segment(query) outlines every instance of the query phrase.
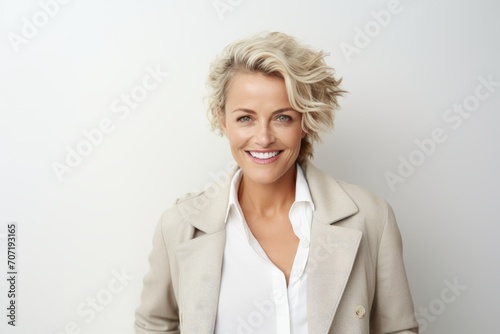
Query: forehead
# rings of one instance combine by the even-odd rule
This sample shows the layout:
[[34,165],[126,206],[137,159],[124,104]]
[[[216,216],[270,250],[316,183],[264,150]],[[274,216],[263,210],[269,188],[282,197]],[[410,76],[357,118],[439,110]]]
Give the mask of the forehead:
[[229,84],[226,97],[226,105],[229,105],[241,103],[257,103],[268,102],[268,104],[285,104],[282,106],[289,106],[288,96],[284,79],[279,77],[271,76],[258,72],[239,72],[234,75]]

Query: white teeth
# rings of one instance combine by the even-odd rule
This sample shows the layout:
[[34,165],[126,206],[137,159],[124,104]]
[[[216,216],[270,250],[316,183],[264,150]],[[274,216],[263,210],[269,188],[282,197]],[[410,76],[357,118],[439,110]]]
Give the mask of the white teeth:
[[249,153],[254,157],[260,159],[269,159],[279,154],[279,151],[271,152],[256,152],[250,151]]

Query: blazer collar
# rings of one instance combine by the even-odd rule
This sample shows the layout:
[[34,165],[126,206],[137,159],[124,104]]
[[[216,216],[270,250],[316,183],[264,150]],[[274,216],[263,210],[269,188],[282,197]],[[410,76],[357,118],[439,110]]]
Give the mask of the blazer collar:
[[331,224],[355,214],[360,210],[354,202],[338,183],[338,182],[309,162],[305,162],[302,166],[305,171],[311,194],[316,207],[314,214],[316,221],[323,224]]
[[[343,189],[338,182],[322,171],[310,162],[307,161],[301,165],[308,183],[310,191],[315,207],[314,216],[318,223],[327,224],[331,224],[355,214],[359,211],[358,207]],[[189,223],[196,228],[208,234],[217,232],[225,228],[225,217],[227,210],[231,182],[232,176],[238,171],[236,166],[231,172],[226,173],[223,181],[214,181],[206,186],[207,191],[193,198],[187,209],[190,213],[186,216]]]
[[229,172],[219,172],[217,176],[224,176],[223,180],[219,179],[213,181],[205,186],[205,191],[179,204],[186,206],[181,210],[186,213],[184,218],[193,226],[197,229],[205,233],[210,234],[218,232],[225,229],[225,217],[227,209],[230,191],[231,179],[238,169],[237,165]]

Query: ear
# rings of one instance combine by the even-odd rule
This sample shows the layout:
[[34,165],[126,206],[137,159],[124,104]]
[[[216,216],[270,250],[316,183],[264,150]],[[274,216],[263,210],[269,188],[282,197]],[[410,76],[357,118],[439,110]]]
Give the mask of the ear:
[[307,132],[305,124],[305,118],[303,113],[301,113],[301,136],[302,140],[307,134]]
[[308,132],[307,131],[304,126],[304,123],[302,123],[302,134],[301,138],[304,139]]

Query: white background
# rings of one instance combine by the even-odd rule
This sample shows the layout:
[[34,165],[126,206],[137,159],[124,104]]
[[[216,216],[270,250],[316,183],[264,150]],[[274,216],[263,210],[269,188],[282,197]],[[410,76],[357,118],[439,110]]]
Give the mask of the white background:
[[[219,51],[231,41],[265,30],[287,32],[314,47],[331,53],[327,61],[343,79],[343,88],[351,92],[342,99],[334,133],[325,135],[322,145],[316,145],[315,164],[337,178],[363,186],[387,198],[395,209],[405,245],[405,261],[418,318],[427,333],[496,333],[500,289],[498,203],[500,192],[498,146],[500,91],[499,3],[491,0],[457,1],[402,0],[386,26],[379,25],[371,13],[387,10],[389,1],[304,1],[222,0],[228,10],[218,13],[212,1],[77,1],[50,7],[52,16],[45,14],[39,1],[0,1],[0,304],[1,333],[132,333],[134,311],[138,304],[154,227],[162,211],[183,193],[199,189],[213,181],[211,175],[225,170],[231,159],[226,140],[210,132],[203,102],[208,65]],[[6,227],[10,222],[17,222],[17,327],[7,326]],[[65,164],[68,148],[74,149],[86,139],[81,131],[96,129],[104,118],[114,126],[78,165],[58,178],[53,168],[54,163]],[[123,119],[111,107],[123,94],[140,93],[143,79],[154,69],[170,73],[160,81]],[[389,171],[397,175],[401,159],[411,159],[418,164],[392,190],[384,175]],[[417,140],[427,140],[436,127],[447,137],[426,154],[418,152]],[[472,106],[468,117],[448,123],[444,118],[449,108],[468,101]],[[482,77],[498,83],[488,97],[480,100],[473,97]],[[106,303],[93,312],[88,300],[98,297]],[[360,45],[360,31],[370,28],[367,45]],[[342,51],[341,45],[360,46],[354,55]],[[463,286],[457,295],[450,291],[446,282]],[[122,284],[113,280],[119,271],[129,276]],[[25,26],[34,23],[40,26],[34,31]],[[443,302],[443,290],[449,302]]]

